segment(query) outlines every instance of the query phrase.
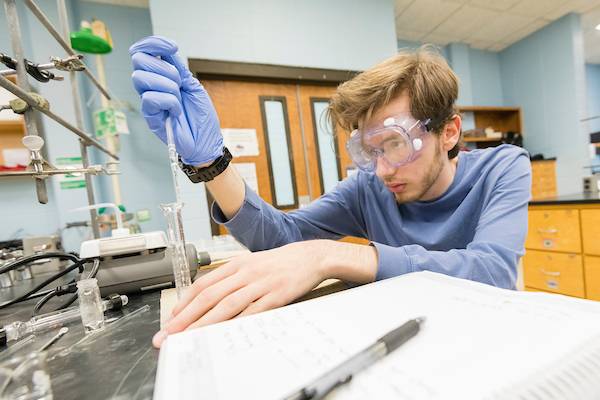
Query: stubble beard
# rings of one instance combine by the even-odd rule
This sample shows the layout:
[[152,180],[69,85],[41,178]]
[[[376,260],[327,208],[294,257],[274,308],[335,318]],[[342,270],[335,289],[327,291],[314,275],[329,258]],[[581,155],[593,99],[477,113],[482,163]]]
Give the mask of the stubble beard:
[[442,156],[439,151],[439,144],[436,140],[436,148],[435,157],[423,181],[412,191],[405,193],[394,193],[396,202],[399,204],[403,204],[421,200],[436,182],[443,168]]

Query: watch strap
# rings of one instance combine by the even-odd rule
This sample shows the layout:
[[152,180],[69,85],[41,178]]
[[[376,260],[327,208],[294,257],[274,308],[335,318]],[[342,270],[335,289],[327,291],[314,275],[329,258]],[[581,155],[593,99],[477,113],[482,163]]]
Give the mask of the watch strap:
[[227,167],[232,159],[232,155],[226,147],[223,147],[223,155],[212,162],[209,166],[200,168],[188,165],[183,162],[179,156],[179,166],[189,179],[194,183],[207,182],[212,180],[223,172]]

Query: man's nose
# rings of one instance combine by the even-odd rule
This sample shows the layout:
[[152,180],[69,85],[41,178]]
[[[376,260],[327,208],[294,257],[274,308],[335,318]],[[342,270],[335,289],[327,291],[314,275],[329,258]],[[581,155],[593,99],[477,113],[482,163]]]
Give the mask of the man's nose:
[[397,168],[389,164],[389,163],[383,156],[379,156],[377,159],[376,171],[376,175],[382,178],[394,175],[397,169]]

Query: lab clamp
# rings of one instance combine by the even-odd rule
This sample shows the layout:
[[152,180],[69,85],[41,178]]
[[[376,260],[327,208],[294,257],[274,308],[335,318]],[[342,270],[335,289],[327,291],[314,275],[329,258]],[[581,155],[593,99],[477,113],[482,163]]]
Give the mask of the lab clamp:
[[[52,57],[49,63],[37,64],[24,58],[20,24],[15,0],[3,0],[6,16],[8,30],[14,58],[0,52],[0,62],[9,69],[0,70],[0,86],[18,97],[7,105],[0,105],[0,111],[9,109],[23,115],[26,134],[22,142],[30,151],[31,159],[26,171],[1,172],[0,177],[31,176],[35,179],[38,202],[44,204],[48,202],[46,179],[52,175],[80,173],[85,177],[88,201],[90,205],[95,203],[94,193],[91,175],[105,174],[112,175],[118,174],[118,156],[104,146],[91,135],[83,131],[83,116],[79,100],[80,96],[76,73],[83,72],[107,100],[111,100],[111,95],[99,82],[83,61],[83,56],[75,53],[68,42],[69,38],[68,28],[69,24],[65,0],[56,0],[60,24],[60,32],[33,0],[22,0],[26,6],[68,55],[64,58]],[[41,152],[44,142],[39,135],[36,119],[38,113],[42,114],[56,122],[79,137],[82,168],[76,169],[58,169],[43,159]],[[28,79],[28,75],[43,83],[52,80],[61,81],[64,77],[54,74],[53,70],[64,71],[69,73],[76,120],[75,124],[70,123],[52,111],[48,100],[32,91]],[[95,147],[110,157],[110,161],[105,166],[89,165],[88,146]],[[90,210],[93,234],[96,239],[100,236],[95,210]],[[16,75],[17,85],[5,77],[11,75]]]

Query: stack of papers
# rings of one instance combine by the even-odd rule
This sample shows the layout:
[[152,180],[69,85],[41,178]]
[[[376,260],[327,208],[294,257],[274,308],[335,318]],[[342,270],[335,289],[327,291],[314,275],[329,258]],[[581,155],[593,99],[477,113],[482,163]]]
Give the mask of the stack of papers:
[[371,344],[384,334],[413,318],[424,315],[427,319],[417,336],[331,394],[328,399],[485,399],[504,398],[535,399],[600,399],[600,303],[542,293],[517,292],[428,272],[419,272],[355,288],[324,297],[170,336],[161,349],[155,388],[155,399],[279,399],[302,387],[328,370]]

